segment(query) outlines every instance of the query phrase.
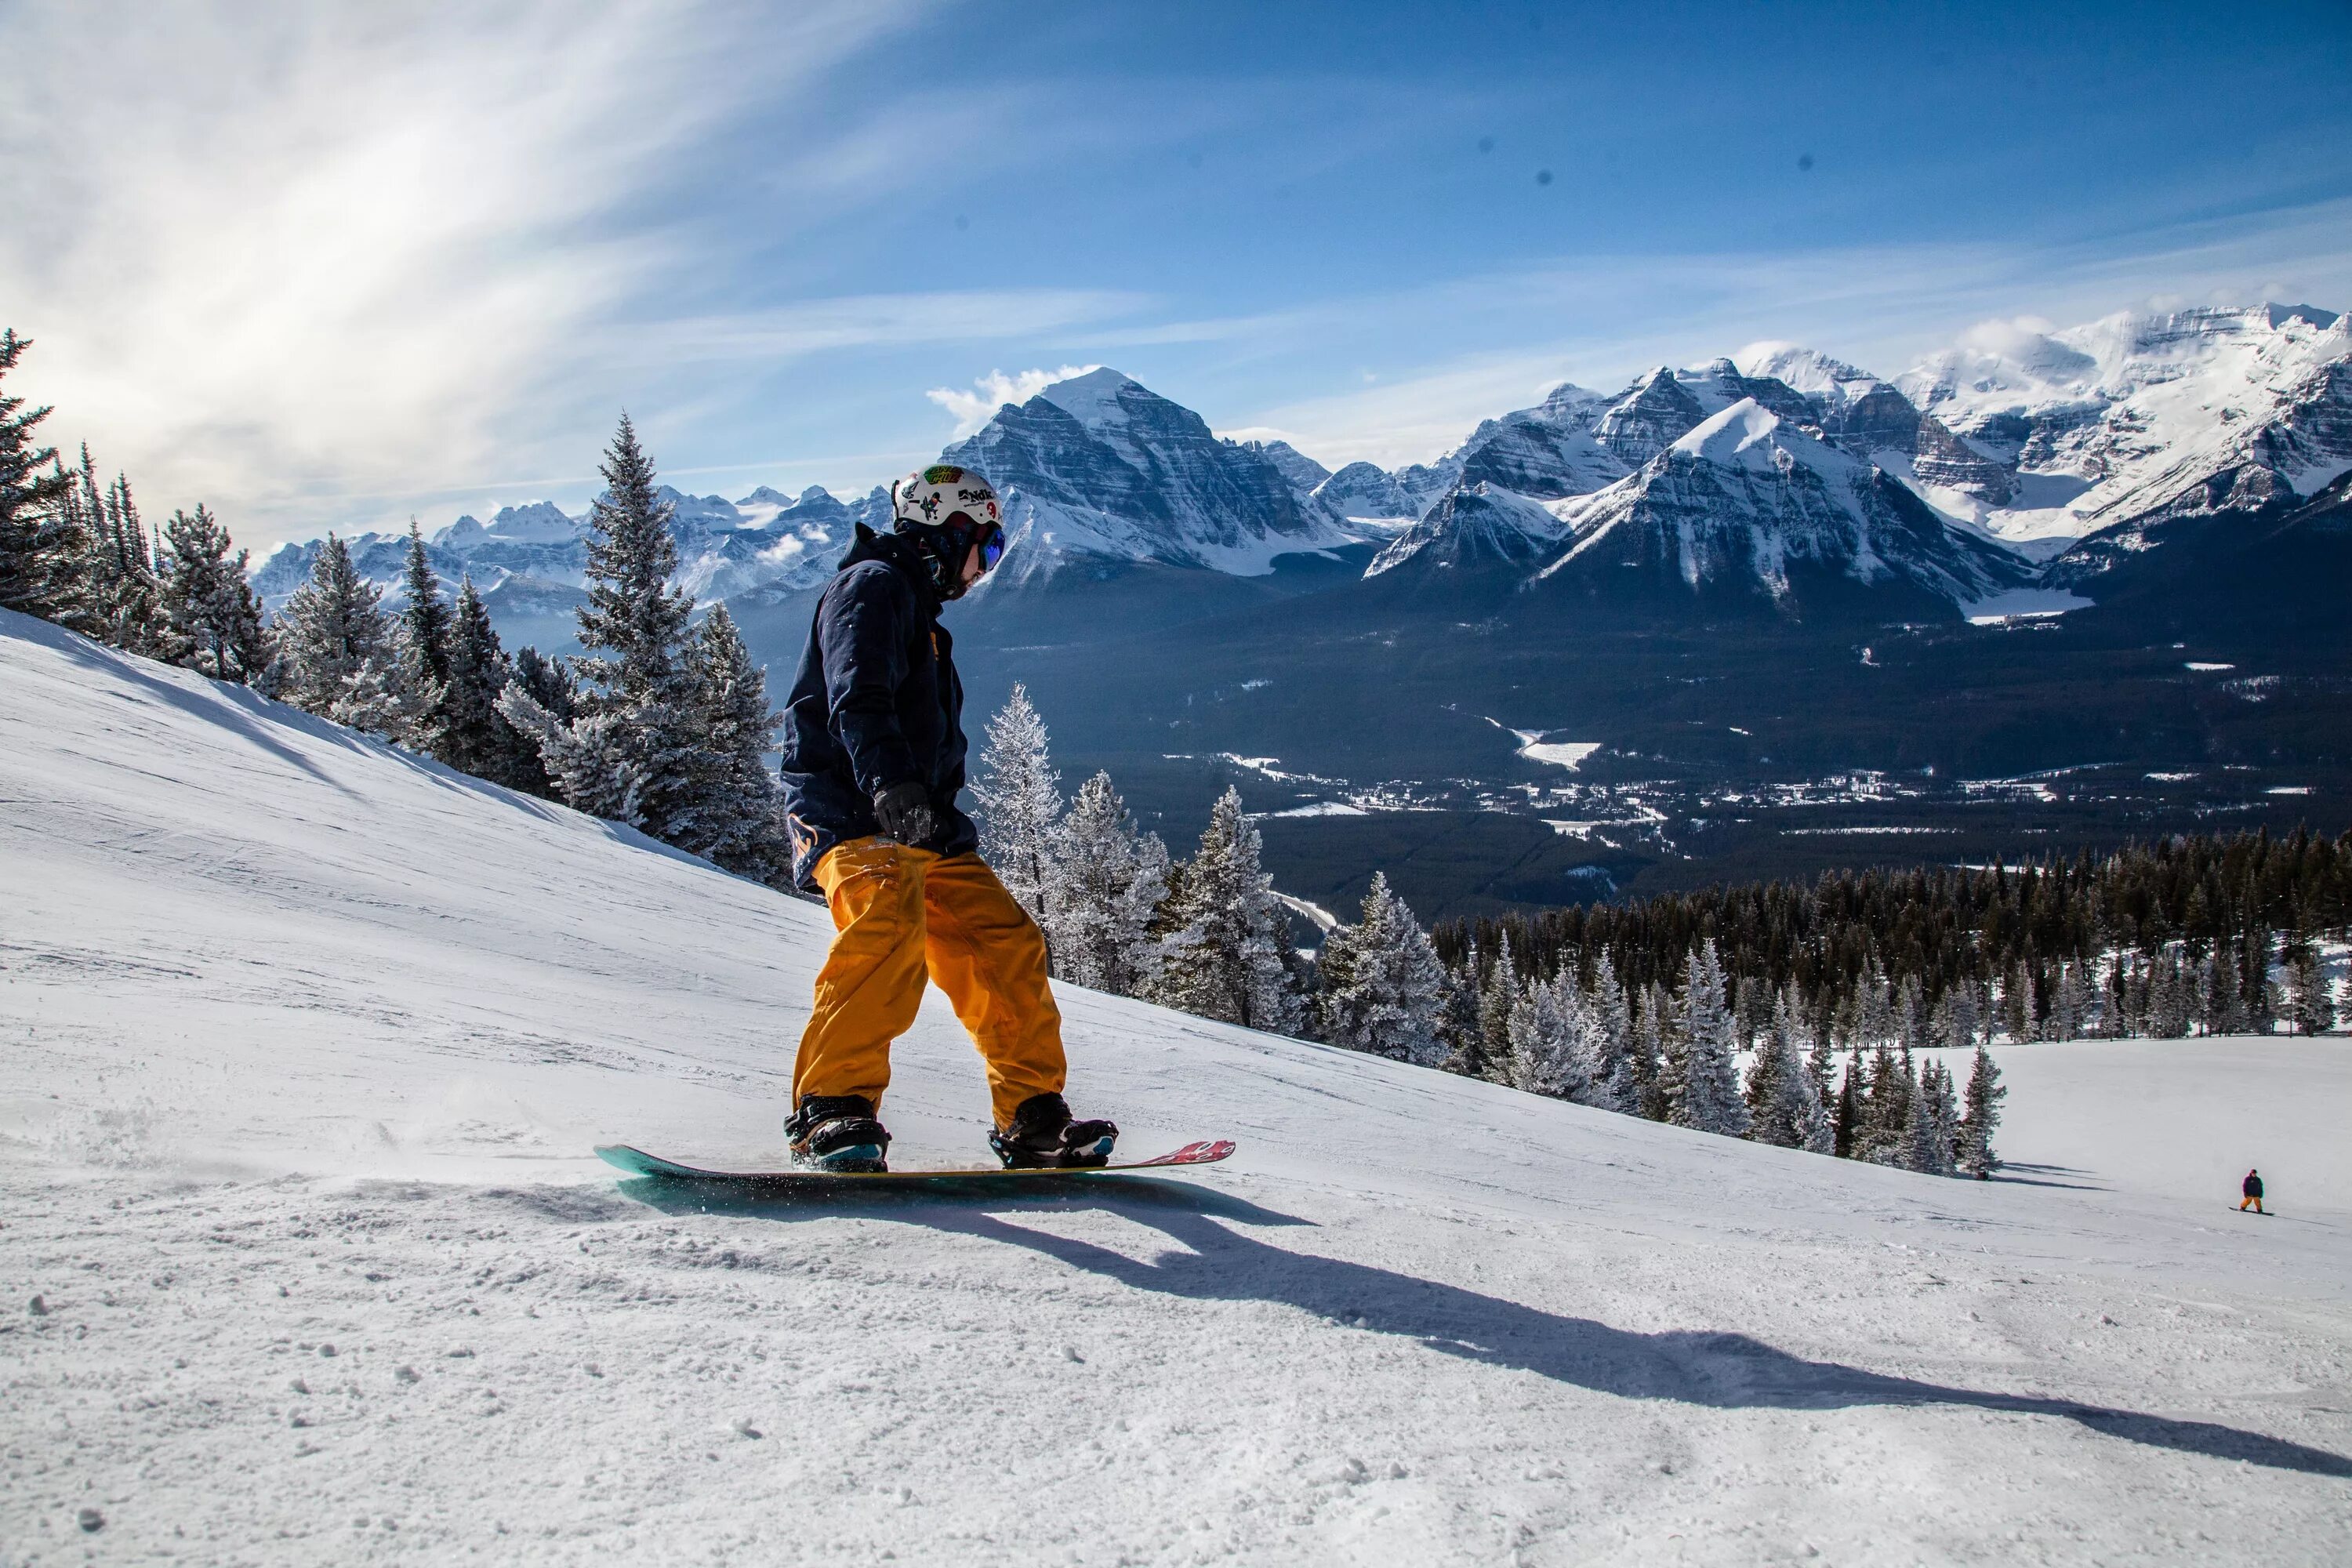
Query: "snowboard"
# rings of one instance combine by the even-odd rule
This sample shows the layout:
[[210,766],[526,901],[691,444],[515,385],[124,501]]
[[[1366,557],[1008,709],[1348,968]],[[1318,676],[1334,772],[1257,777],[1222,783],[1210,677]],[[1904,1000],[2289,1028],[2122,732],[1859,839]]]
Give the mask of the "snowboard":
[[1150,1159],[1090,1167],[1003,1168],[1000,1167],[947,1168],[876,1172],[839,1172],[791,1168],[777,1170],[719,1170],[676,1163],[624,1144],[598,1145],[593,1152],[606,1163],[633,1175],[734,1184],[775,1185],[813,1183],[909,1183],[982,1180],[995,1181],[1080,1177],[1130,1172],[1162,1170],[1221,1163],[1237,1148],[1233,1141],[1202,1141]]
[[2232,1211],[2252,1215],[2257,1215],[2263,1217],[2276,1217],[2276,1211],[2244,1209],[2239,1208],[2235,1205],[2231,1205]]

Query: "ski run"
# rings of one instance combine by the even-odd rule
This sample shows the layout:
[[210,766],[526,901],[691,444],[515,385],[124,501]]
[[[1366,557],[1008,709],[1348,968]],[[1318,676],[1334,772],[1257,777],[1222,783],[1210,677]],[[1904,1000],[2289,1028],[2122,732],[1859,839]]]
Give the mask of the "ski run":
[[[714,1163],[772,1163],[825,915],[623,829],[461,775],[287,707],[0,612],[0,1563],[2341,1563],[2352,1555],[2352,1045],[2338,1037],[2032,1045],[1999,1052],[2010,1090],[1999,1180],[1950,1181],[1687,1131],[1063,986],[1076,1102],[1124,1127],[1123,1152],[1232,1137],[1235,1158],[1203,1172],[1032,1191],[759,1197],[618,1179],[590,1150],[614,1140]],[[982,1154],[984,1096],[971,1049],[936,995],[897,1053],[893,1160],[960,1164]],[[2228,1213],[2247,1166],[2263,1169],[2275,1219]]]

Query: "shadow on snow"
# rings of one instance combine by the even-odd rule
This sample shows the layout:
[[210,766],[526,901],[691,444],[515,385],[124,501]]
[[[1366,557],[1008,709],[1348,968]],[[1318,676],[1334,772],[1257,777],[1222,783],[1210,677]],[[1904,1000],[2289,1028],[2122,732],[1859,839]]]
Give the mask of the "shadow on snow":
[[[1198,1301],[1264,1301],[1295,1308],[1343,1328],[1407,1337],[1437,1352],[1525,1372],[1599,1393],[1721,1409],[1832,1410],[1868,1405],[1948,1406],[2069,1419],[2102,1434],[2150,1447],[2315,1475],[2352,1479],[2352,1458],[2289,1441],[2209,1422],[2179,1420],[2055,1398],[1951,1387],[1793,1355],[1742,1333],[1701,1331],[1630,1331],[1391,1270],[1289,1250],[1237,1232],[1219,1219],[1260,1227],[1313,1225],[1203,1185],[1148,1178],[1097,1177],[1055,1194],[1012,1194],[979,1182],[890,1194],[817,1183],[790,1189],[636,1179],[619,1184],[622,1193],[667,1213],[714,1213],[783,1221],[856,1213],[1023,1247],[1139,1290]],[[1090,1243],[1024,1226],[1004,1215],[1102,1208],[1160,1231],[1183,1248],[1145,1262]]]

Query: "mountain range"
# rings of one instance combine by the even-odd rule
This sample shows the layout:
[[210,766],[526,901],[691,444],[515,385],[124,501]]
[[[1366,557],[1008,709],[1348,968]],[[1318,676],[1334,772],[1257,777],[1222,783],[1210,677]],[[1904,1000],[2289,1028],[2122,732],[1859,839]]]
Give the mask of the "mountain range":
[[[2352,323],[2326,310],[2267,305],[2117,316],[2071,330],[2000,328],[1885,378],[1801,346],[1761,342],[1695,368],[1654,367],[1612,395],[1568,384],[1480,424],[1454,452],[1393,471],[1359,461],[1333,470],[1285,442],[1220,438],[1201,416],[1107,367],[1047,386],[941,454],[990,477],[1004,496],[1010,546],[1003,564],[956,610],[977,708],[1021,679],[1043,703],[1066,764],[1110,765],[1142,816],[1184,832],[1223,779],[1246,781],[1255,808],[1317,814],[1266,836],[1328,846],[1335,897],[1398,851],[1396,805],[1475,816],[1474,838],[1520,834],[1507,867],[1464,898],[1541,902],[1668,875],[1735,822],[1726,795],[1798,789],[1864,769],[1944,782],[2088,767],[2123,770],[2099,788],[2011,793],[2000,829],[2076,839],[2213,814],[2330,816],[2342,686],[2345,481],[2352,464]],[[788,669],[806,631],[809,604],[857,522],[886,521],[888,499],[761,489],[733,500],[670,491],[684,588],[730,606],[758,657]],[[449,584],[470,573],[509,638],[568,648],[585,563],[585,522],[541,501],[452,523],[428,541],[428,559]],[[283,547],[256,573],[264,597],[280,603],[309,570],[314,545]],[[395,589],[404,540],[371,534],[352,542],[362,572]],[[1752,847],[1750,870],[1781,868],[1799,846]]]

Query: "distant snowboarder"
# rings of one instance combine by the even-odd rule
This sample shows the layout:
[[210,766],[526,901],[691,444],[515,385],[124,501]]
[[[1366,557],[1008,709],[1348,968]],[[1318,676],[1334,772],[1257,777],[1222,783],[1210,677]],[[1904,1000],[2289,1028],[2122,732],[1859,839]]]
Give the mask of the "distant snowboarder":
[[1063,1096],[1066,1067],[1043,933],[977,854],[976,826],[954,804],[966,777],[961,686],[938,613],[994,565],[1005,548],[998,497],[982,475],[952,465],[931,465],[893,484],[893,532],[880,535],[863,525],[819,603],[781,731],[782,773],[797,882],[826,898],[837,931],[815,984],[814,1013],[800,1041],[787,1132],[792,1161],[804,1169],[883,1171],[889,1136],[877,1118],[889,1075],[889,1043],[914,1023],[927,976],[945,992],[984,1058],[994,1109],[991,1143],[1006,1168],[1098,1166],[1107,1163],[1118,1131],[1109,1121],[1074,1121]]
[[2242,1200],[2240,1206],[2242,1213],[2251,1206],[2256,1213],[2267,1215],[2267,1211],[2263,1206],[2263,1184],[2258,1171],[2250,1169],[2242,1184]]

